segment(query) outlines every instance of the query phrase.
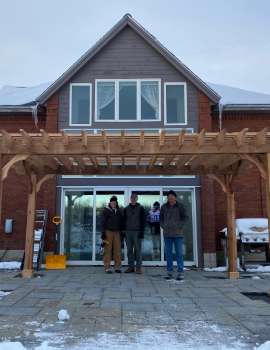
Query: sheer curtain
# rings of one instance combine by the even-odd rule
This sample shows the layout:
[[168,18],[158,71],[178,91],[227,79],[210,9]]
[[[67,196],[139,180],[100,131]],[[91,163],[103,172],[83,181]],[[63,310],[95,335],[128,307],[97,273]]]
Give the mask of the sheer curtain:
[[158,87],[158,83],[156,82],[142,82],[141,85],[141,92],[142,96],[153,109],[155,112],[154,118],[157,119],[158,119],[159,109],[159,100]]
[[98,119],[101,115],[101,110],[106,107],[112,102],[114,101],[115,97],[115,86],[114,82],[98,82],[97,89],[97,101]]

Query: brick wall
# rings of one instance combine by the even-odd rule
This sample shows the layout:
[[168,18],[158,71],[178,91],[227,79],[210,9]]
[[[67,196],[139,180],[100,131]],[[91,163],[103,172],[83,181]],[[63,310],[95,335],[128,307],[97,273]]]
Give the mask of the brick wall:
[[[246,173],[235,178],[233,185],[233,189],[235,193],[236,207],[236,218],[249,217],[261,217],[266,216],[265,193],[265,186],[264,182],[256,168],[251,165],[247,168]],[[270,127],[270,114],[262,113],[253,113],[249,112],[245,113],[230,113],[228,112],[223,114],[222,121],[222,128],[225,128],[229,132],[239,131],[245,128],[249,128],[249,131],[259,131],[265,127]],[[219,185],[215,183],[214,186],[215,223],[215,230],[217,235],[219,230],[226,226],[226,206],[225,195],[222,191]],[[213,116],[213,131],[218,131],[218,116]],[[219,241],[217,239],[217,249],[220,249]]]
[[[18,176],[12,169],[4,183],[2,210],[2,218],[0,228],[0,250],[5,249],[10,249],[19,250],[24,249],[26,221],[27,199],[29,188],[28,178],[22,176]],[[48,132],[57,132],[58,114],[58,96],[54,95],[47,103],[47,114],[39,118],[37,128],[31,115],[24,115],[0,116],[0,129],[4,129],[9,132],[18,132],[20,128],[28,132],[35,132],[40,129],[44,129]],[[54,234],[55,228],[50,219],[56,214],[56,180],[51,180],[44,183],[40,191],[37,196],[37,209],[48,209],[49,213],[49,222],[47,228],[47,236],[45,244],[45,250],[54,250]],[[4,222],[5,218],[14,218],[13,233],[9,235],[4,233]]]

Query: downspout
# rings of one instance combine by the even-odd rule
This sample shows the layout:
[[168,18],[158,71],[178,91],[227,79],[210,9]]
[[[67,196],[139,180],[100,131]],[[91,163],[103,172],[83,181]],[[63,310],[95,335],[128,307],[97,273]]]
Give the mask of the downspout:
[[219,131],[223,130],[222,129],[222,114],[224,105],[220,102],[219,103]]

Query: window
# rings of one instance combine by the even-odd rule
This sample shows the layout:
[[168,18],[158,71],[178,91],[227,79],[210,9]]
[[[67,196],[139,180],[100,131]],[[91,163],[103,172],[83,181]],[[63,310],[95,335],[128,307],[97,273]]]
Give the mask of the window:
[[96,80],[96,120],[99,121],[156,121],[160,120],[160,79],[133,79],[105,80]]
[[137,86],[136,82],[126,82],[123,81],[119,82],[119,120],[136,120],[137,118]]
[[158,120],[159,118],[159,87],[158,82],[154,81],[142,81],[141,84],[141,119],[144,120]]
[[91,111],[91,84],[71,84],[70,87],[70,125],[90,125]]
[[115,113],[115,83],[113,82],[99,82],[98,81],[96,90],[97,98],[97,102],[96,100],[97,108],[96,106],[98,120],[110,120],[114,119]]
[[186,83],[165,83],[165,124],[187,124],[186,99]]

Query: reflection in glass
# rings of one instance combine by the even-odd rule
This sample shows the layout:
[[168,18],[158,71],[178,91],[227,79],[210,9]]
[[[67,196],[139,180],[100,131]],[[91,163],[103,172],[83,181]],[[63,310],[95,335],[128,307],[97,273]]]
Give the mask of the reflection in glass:
[[146,215],[146,225],[144,238],[142,242],[142,253],[143,261],[160,261],[161,259],[160,231],[158,231],[151,229],[151,226],[147,219],[148,214],[151,209],[153,205],[156,201],[160,201],[160,191],[135,191],[138,195],[138,202],[144,207]]
[[64,225],[65,235],[64,249],[68,260],[92,260],[92,250],[93,228],[93,192],[67,191],[65,193],[65,227]]
[[[181,202],[185,207],[188,216],[188,220],[185,225],[184,228],[184,247],[183,245],[184,259],[186,261],[192,261],[194,260],[193,251],[193,231],[192,210],[192,191],[179,191],[175,190],[175,191],[177,195],[177,200]],[[163,193],[163,202],[166,203],[167,199],[167,193],[165,190]]]

